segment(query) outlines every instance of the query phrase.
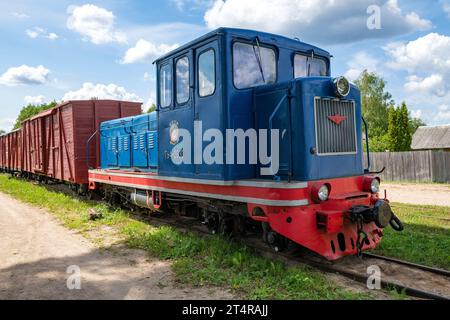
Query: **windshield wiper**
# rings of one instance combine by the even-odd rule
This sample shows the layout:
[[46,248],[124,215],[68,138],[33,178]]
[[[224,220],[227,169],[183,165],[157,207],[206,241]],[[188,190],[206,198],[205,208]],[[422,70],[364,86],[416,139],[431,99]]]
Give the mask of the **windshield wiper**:
[[314,50],[311,50],[311,57],[307,57],[307,64],[308,64],[307,68],[308,72],[307,70],[307,76],[310,77],[311,71],[311,65],[314,60]]
[[253,44],[253,49],[259,68],[262,78],[263,82],[266,83],[263,69],[262,64],[262,58],[261,51],[259,43],[258,37],[256,37],[255,40],[258,50],[258,54],[255,47]]

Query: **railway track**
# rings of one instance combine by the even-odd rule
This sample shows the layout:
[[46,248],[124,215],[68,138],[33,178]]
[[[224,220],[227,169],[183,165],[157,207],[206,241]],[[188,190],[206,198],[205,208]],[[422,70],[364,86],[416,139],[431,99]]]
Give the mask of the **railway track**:
[[[325,272],[337,274],[361,283],[366,285],[369,275],[367,271],[367,266],[379,266],[382,272],[382,276],[380,282],[381,288],[388,290],[394,290],[407,296],[420,299],[443,300],[450,300],[450,271],[430,267],[392,258],[366,253],[361,258],[357,257],[347,257],[337,261],[331,262],[313,254],[302,252],[299,254],[275,252],[263,243],[259,237],[251,236],[243,238],[239,238],[239,240],[245,240],[246,245],[253,249],[258,253],[265,257],[283,262],[289,265],[306,265]],[[169,226],[174,227],[180,230],[192,231],[203,236],[207,236],[211,235],[207,228],[193,218],[179,217],[174,218],[166,216],[160,217],[147,216],[146,220],[152,224]]]
[[[450,300],[450,271],[417,264],[393,258],[368,253],[364,253],[362,257],[351,256],[332,262],[308,252],[302,252],[298,254],[276,252],[263,243],[259,236],[249,235],[238,239],[264,257],[280,261],[289,265],[306,265],[325,272],[337,274],[366,285],[368,279],[367,266],[379,266],[382,272],[381,287],[388,290],[395,290],[408,296],[421,299],[444,300]],[[159,217],[155,215],[142,215],[137,210],[133,213],[137,219],[159,226],[170,226],[182,231],[190,231],[204,237],[211,235],[207,227],[203,225],[197,219],[169,214],[163,214]],[[49,188],[78,197],[78,195],[74,193],[65,185],[48,185]]]

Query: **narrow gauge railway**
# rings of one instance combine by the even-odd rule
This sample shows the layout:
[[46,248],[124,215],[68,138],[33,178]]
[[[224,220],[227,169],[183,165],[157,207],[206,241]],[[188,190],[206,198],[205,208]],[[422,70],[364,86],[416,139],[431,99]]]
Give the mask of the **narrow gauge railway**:
[[380,179],[371,168],[369,159],[364,165],[363,132],[368,146],[369,139],[362,111],[360,90],[344,77],[331,77],[331,53],[307,43],[273,34],[243,29],[219,28],[156,59],[157,110],[150,114],[141,114],[141,104],[116,101],[70,101],[25,121],[20,129],[0,137],[0,170],[39,180],[66,183],[80,194],[99,194],[110,203],[130,208],[136,206],[152,211],[185,212],[201,219],[213,232],[226,234],[237,231],[258,230],[264,242],[275,251],[287,250],[295,243],[329,260],[335,260],[376,248],[382,240],[385,228],[403,229],[403,225],[392,210],[387,196],[380,194]]
[[[295,244],[288,252],[276,252],[263,244],[260,240],[260,234],[257,229],[250,232],[234,234],[220,234],[228,239],[243,244],[260,255],[267,258],[282,262],[290,266],[301,265],[306,265],[323,272],[340,275],[362,284],[361,288],[366,285],[368,278],[367,267],[375,265],[380,267],[382,272],[381,287],[386,290],[394,290],[399,293],[413,298],[439,300],[450,300],[450,271],[418,264],[406,261],[365,252],[360,257],[349,256],[337,261],[330,261]],[[138,206],[125,206],[115,203],[107,202],[96,194],[91,194],[88,200],[102,201],[113,209],[117,208],[127,210],[137,219],[151,224],[155,226],[169,226],[183,233],[190,232],[202,237],[220,236],[215,231],[208,227],[200,217],[195,218],[187,216],[185,212],[156,212],[152,214]],[[85,195],[79,193],[68,185],[63,186],[47,181],[40,181],[48,188],[74,197],[78,197],[83,201],[87,200]]]
[[[414,298],[436,300],[450,300],[450,271],[418,264],[406,261],[365,252],[361,257],[349,256],[337,261],[330,261],[299,247],[293,248],[288,252],[276,252],[261,244],[257,233],[240,234],[234,239],[246,245],[262,256],[282,262],[288,265],[307,265],[327,273],[335,273],[358,282],[366,286],[368,279],[367,267],[375,265],[381,268],[381,288],[387,290],[394,290],[398,293]],[[193,232],[201,236],[211,236],[210,230],[198,220],[186,217],[176,218],[172,216],[164,215],[157,217],[151,216],[145,216],[145,220],[152,224],[169,226],[181,231]]]

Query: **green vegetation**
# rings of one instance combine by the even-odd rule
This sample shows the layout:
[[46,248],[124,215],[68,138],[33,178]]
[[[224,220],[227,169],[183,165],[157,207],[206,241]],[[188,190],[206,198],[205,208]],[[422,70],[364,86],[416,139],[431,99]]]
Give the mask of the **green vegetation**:
[[[117,240],[136,248],[140,248],[161,259],[173,261],[173,269],[179,281],[192,285],[212,285],[228,288],[239,297],[253,299],[370,299],[371,295],[354,293],[339,287],[318,272],[306,267],[289,267],[282,263],[261,257],[243,244],[233,243],[216,236],[203,238],[191,233],[184,234],[170,227],[155,227],[143,222],[136,216],[122,210],[110,210],[103,204],[79,200],[65,194],[50,191],[43,186],[0,175],[0,191],[31,205],[44,208],[58,218],[64,226],[77,230],[95,243],[103,243],[103,238],[114,236]],[[102,213],[103,218],[96,221],[89,220],[89,210],[95,210]],[[105,235],[105,226],[112,230]]]
[[406,103],[404,102],[397,108],[391,94],[385,90],[386,82],[376,74],[368,72],[365,70],[355,82],[361,91],[362,107],[363,116],[367,123],[369,128],[369,145],[370,151],[376,152],[393,151],[409,151],[411,144],[411,138],[419,126],[426,124],[420,119],[410,117]]
[[375,251],[376,253],[398,258],[426,265],[448,269],[450,270],[450,207],[446,207],[418,205],[399,204],[393,203],[393,210],[405,225],[405,230],[401,232],[397,232],[390,228],[385,229],[385,235],[380,245]]
[[0,129],[0,135],[4,135],[2,134],[7,133],[2,129]]
[[50,109],[56,106],[58,102],[54,101],[53,102],[46,104],[34,105],[30,104],[22,108],[17,119],[16,120],[14,127],[14,129],[18,129],[23,121],[38,114],[43,111]]
[[151,113],[155,111],[156,111],[157,108],[155,104],[152,104],[149,108],[146,113]]
[[407,107],[404,101],[401,106],[402,107],[396,108],[393,107],[389,108],[388,127],[387,139],[388,145],[390,151],[410,151],[412,139],[412,134],[410,128],[410,121]]

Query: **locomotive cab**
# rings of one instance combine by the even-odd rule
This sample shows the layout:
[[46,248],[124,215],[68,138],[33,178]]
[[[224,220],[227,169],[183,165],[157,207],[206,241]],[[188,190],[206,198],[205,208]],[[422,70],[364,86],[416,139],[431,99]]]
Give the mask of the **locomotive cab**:
[[[228,180],[251,179],[273,179],[302,181],[351,176],[364,174],[363,163],[360,97],[357,87],[350,86],[345,98],[337,95],[334,79],[330,77],[330,54],[322,49],[288,38],[254,31],[222,28],[182,47],[156,61],[157,68],[159,144],[161,151],[159,157],[159,174],[202,179]],[[258,148],[266,143],[268,158],[275,152],[279,155],[272,174],[260,174],[266,165],[258,161],[252,161],[250,153]],[[204,152],[214,139],[203,134],[209,129],[219,130],[224,139],[220,156],[213,155],[214,161],[205,161]],[[265,141],[251,140],[249,129],[259,132],[264,129],[269,134],[276,129],[279,133],[278,148],[274,149],[269,138]],[[190,132],[190,141],[180,149],[179,128]],[[238,136],[239,130],[244,133],[245,145],[239,151]],[[327,116],[343,117],[341,121],[332,123]],[[239,161],[239,152],[245,153],[245,161]],[[231,140],[227,134],[230,129],[235,133]],[[183,157],[185,161],[176,161]]]

